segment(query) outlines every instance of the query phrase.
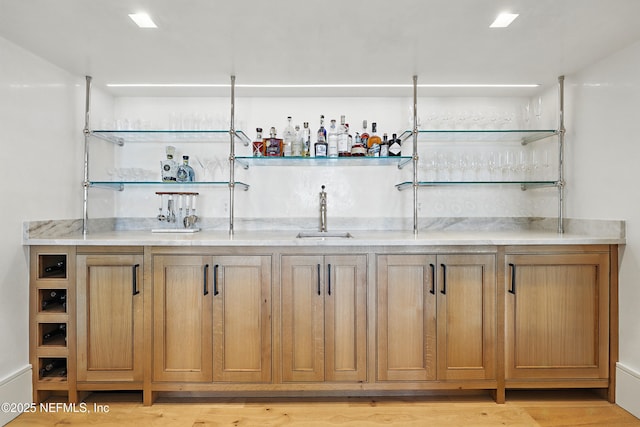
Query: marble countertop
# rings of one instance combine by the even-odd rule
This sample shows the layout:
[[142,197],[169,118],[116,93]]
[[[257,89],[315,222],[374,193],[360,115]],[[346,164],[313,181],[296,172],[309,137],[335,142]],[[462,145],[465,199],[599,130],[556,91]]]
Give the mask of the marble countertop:
[[108,231],[89,233],[85,236],[80,233],[70,233],[64,236],[43,236],[24,239],[24,245],[123,246],[135,245],[142,246],[314,246],[318,247],[329,246],[418,246],[441,245],[554,245],[587,244],[623,244],[626,240],[619,236],[604,236],[570,233],[558,234],[557,232],[530,230],[518,231],[421,231],[416,234],[410,231],[354,231],[351,238],[338,238],[334,237],[324,238],[297,238],[297,233],[289,230],[277,231],[237,231],[231,237],[228,231],[202,231],[188,234],[176,233],[153,233],[149,231]]

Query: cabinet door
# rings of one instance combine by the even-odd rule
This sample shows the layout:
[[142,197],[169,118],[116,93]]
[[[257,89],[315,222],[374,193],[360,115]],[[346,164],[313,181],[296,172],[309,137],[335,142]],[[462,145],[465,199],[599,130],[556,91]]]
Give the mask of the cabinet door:
[[556,254],[506,255],[505,274],[507,321],[506,328],[506,379],[555,379],[608,378],[608,347],[609,292],[608,280],[609,268],[608,254]]
[[315,382],[324,381],[324,292],[323,269],[324,261],[323,256],[282,256],[281,263],[282,329],[282,374],[284,382],[303,381],[310,381]]
[[366,256],[345,256],[325,256],[325,268],[327,272],[327,277],[325,289],[325,381],[366,381]]
[[245,257],[225,256],[213,258],[213,344],[214,357],[213,362],[213,380],[229,382],[271,382],[271,256],[249,256]]
[[491,379],[495,378],[496,312],[496,296],[495,255],[468,255],[438,255],[437,260],[437,357],[438,373],[438,380]]
[[142,292],[143,274],[143,257],[139,255],[77,255],[77,381],[143,381],[142,339],[143,329],[143,296]]
[[154,333],[153,350],[153,381],[212,382],[212,294],[211,283],[212,269],[210,257],[178,255],[166,256],[158,255],[153,258],[153,326]]
[[411,381],[436,380],[436,302],[434,278],[436,261],[435,256],[421,255],[378,255],[377,263],[377,380],[382,381],[406,380]]

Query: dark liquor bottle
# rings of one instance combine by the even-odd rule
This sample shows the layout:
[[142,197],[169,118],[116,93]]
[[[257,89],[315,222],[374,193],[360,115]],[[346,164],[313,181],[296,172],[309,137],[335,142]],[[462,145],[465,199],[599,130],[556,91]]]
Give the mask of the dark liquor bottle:
[[355,140],[351,148],[351,155],[354,157],[358,157],[365,156],[366,154],[366,150],[362,142],[360,135],[356,131]]
[[52,290],[47,292],[43,295],[43,299],[41,305],[41,310],[47,310],[53,307],[61,305],[66,308],[66,290]]
[[65,271],[65,261],[63,261],[65,260],[59,261],[52,265],[45,267],[44,272],[48,276],[52,275],[56,273],[60,273]]
[[61,358],[55,359],[46,359],[43,364],[39,371],[41,377],[49,376],[53,374],[57,369],[65,368],[64,370],[59,372],[60,376],[66,376],[66,370],[65,366],[66,364],[66,360]]
[[270,127],[270,137],[265,139],[265,155],[268,157],[279,157],[283,155],[283,140],[276,137],[276,131],[275,127]]
[[49,341],[57,336],[62,335],[66,335],[66,324],[59,324],[58,327],[48,332],[43,334],[42,338],[43,342]]
[[389,156],[401,156],[401,141],[397,136],[396,134],[393,134],[390,142],[389,149]]
[[372,131],[368,141],[368,153],[370,156],[379,157],[380,153],[380,145],[382,141],[380,137],[377,134],[377,123],[373,121],[371,129]]
[[384,132],[382,141],[380,145],[380,157],[388,157],[389,155],[389,146],[388,135]]

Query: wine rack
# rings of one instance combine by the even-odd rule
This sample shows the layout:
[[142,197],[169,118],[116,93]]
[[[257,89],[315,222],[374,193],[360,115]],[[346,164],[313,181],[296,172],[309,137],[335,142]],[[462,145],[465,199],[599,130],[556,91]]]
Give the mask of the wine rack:
[[75,348],[75,247],[35,246],[31,248],[30,293],[30,358],[32,367],[33,401],[39,404],[53,394],[67,394],[70,403],[77,401],[77,392],[75,386],[75,375],[76,359],[75,352],[69,350]]

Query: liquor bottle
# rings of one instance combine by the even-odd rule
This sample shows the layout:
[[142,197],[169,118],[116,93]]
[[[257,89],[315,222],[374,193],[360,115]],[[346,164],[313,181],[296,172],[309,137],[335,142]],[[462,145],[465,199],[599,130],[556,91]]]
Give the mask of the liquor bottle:
[[294,139],[292,145],[292,150],[291,155],[294,156],[298,157],[302,156],[303,148],[303,136],[299,125],[295,125],[295,134]]
[[336,120],[332,118],[331,124],[327,133],[327,157],[338,157],[338,129],[336,125]]
[[58,327],[50,331],[43,334],[42,339],[43,343],[52,339],[59,335],[66,335],[66,324],[62,323],[64,324],[59,324]]
[[314,153],[315,157],[327,157],[328,151],[328,145],[326,141],[326,130],[324,127],[324,117],[322,114],[320,117],[320,127],[317,133],[317,141],[314,145]]
[[177,173],[177,182],[195,182],[195,173],[193,168],[189,164],[189,156],[183,154],[183,164],[179,166]]
[[166,160],[161,161],[161,176],[163,182],[176,182],[177,180],[178,163],[174,159],[175,151],[175,147],[171,146],[166,146]]
[[302,155],[305,157],[309,157],[310,155],[311,140],[310,137],[311,132],[309,127],[309,123],[304,121],[303,126],[303,150]]
[[41,310],[48,310],[58,305],[66,306],[66,291],[59,291],[53,290],[42,296],[44,297],[41,303]]
[[270,137],[265,139],[265,155],[268,157],[278,157],[282,156],[282,150],[283,140],[276,137],[276,131],[275,127],[270,127]]
[[292,117],[288,116],[287,118],[288,122],[287,126],[283,129],[283,151],[282,155],[289,157],[292,155],[292,148],[295,137],[295,131],[291,123]]
[[64,273],[65,269],[65,262],[64,260],[56,262],[54,265],[47,266],[44,270],[44,273],[48,276],[58,273]]
[[264,142],[262,136],[262,128],[256,128],[256,131],[257,135],[255,140],[253,141],[252,145],[252,149],[253,157],[263,157],[265,153],[264,144]]
[[338,129],[338,156],[342,157],[351,155],[351,151],[348,142],[348,126],[345,122],[345,116],[343,114],[340,121],[341,121],[340,125]]
[[377,130],[377,123],[372,121],[372,132],[368,140],[368,153],[370,156],[379,157],[380,153],[380,144],[382,141],[380,137],[376,134]]
[[[66,360],[61,358],[51,359],[46,360],[42,366],[39,371],[40,377],[44,377],[52,374],[57,369],[64,368],[66,364]],[[66,369],[65,368],[64,372],[66,376]],[[65,375],[60,375],[63,376]]]
[[366,156],[366,150],[362,142],[360,135],[356,131],[355,140],[351,149],[351,155],[354,157]]
[[389,155],[389,145],[388,136],[386,132],[385,134],[384,132],[382,141],[380,145],[380,157],[388,157]]
[[389,156],[401,156],[401,140],[397,137],[396,133],[392,134],[392,139],[390,140],[389,151]]
[[365,120],[363,120],[363,129],[361,135],[360,133],[360,138],[362,143],[366,150],[368,147],[368,143],[369,135],[367,131],[367,121]]

